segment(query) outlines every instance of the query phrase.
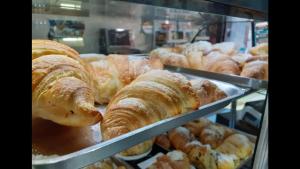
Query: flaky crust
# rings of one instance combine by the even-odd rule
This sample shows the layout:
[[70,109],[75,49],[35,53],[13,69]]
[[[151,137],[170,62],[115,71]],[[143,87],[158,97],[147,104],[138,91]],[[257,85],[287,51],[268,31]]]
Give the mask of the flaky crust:
[[268,62],[266,61],[256,60],[245,64],[241,73],[241,76],[252,78],[260,79],[264,80],[268,80]]
[[192,89],[190,83],[184,76],[164,70],[153,70],[141,75],[129,85],[121,89],[112,99],[107,107],[107,111],[104,115],[103,121],[101,124],[102,133],[104,140],[110,139],[126,133],[163,119],[187,112],[187,111],[198,108],[200,103],[198,98]]
[[100,121],[102,117],[99,111],[94,106],[94,101],[93,92],[90,86],[90,81],[88,73],[82,65],[77,61],[65,55],[44,55],[32,60],[32,114],[34,117],[38,117],[50,120],[63,125],[72,126],[83,126],[95,124]]
[[46,55],[56,54],[61,55],[66,55],[72,58],[77,60],[79,57],[79,53],[73,49],[66,45],[64,45],[64,44],[49,40],[44,40],[34,39],[36,40],[32,40],[32,60],[41,56]]
[[216,149],[219,151],[226,154],[233,154],[237,156],[238,158],[243,159],[250,156],[252,153],[253,149],[253,145],[247,137],[243,135],[239,134],[233,134],[225,139],[224,142]]
[[93,69],[93,73],[97,82],[96,87],[98,92],[97,99],[101,104],[108,103],[111,99],[120,89],[129,84],[140,75],[145,73],[153,69],[162,69],[163,66],[159,59],[147,59],[129,60],[129,57],[126,55],[108,55],[104,59],[100,59],[95,61],[89,62]]
[[216,85],[212,82],[208,80],[202,79],[195,79],[190,81],[193,89],[195,90],[197,94],[201,101],[201,106],[211,103],[224,98],[227,97],[227,94],[223,91]]

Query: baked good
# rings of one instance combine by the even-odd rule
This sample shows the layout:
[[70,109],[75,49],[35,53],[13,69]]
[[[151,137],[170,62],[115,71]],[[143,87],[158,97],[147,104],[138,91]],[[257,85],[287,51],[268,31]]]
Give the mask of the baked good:
[[255,78],[257,79],[268,80],[268,62],[266,61],[256,60],[245,64],[240,75],[244,77]]
[[168,134],[162,134],[158,136],[155,138],[155,144],[156,144],[165,149],[165,150],[169,150],[171,145],[170,141],[167,135]]
[[189,64],[189,68],[197,69],[199,70],[203,70],[204,68],[203,53],[204,52],[198,51],[191,51],[189,52],[185,55],[187,58]]
[[190,81],[192,85],[192,87],[196,92],[201,101],[201,106],[214,102],[223,98],[227,97],[227,94],[223,91],[216,85],[212,82],[208,80],[202,79],[195,79]]
[[250,54],[246,53],[247,54],[239,53],[234,55],[230,58],[233,60],[238,63],[240,68],[242,68],[246,62],[251,61],[249,60],[254,59],[254,56]]
[[189,122],[183,126],[186,127],[194,136],[199,137],[201,133],[204,128],[211,124],[212,123],[208,120],[204,118],[201,118],[194,121],[190,122]]
[[32,60],[37,58],[41,56],[54,54],[61,55],[65,55],[72,58],[76,60],[79,60],[79,53],[73,49],[66,45],[61,43],[55,42],[57,41],[45,40],[36,39],[32,40]]
[[210,42],[206,41],[199,41],[195,42],[191,44],[186,45],[184,50],[181,52],[185,55],[186,55],[191,52],[201,52],[205,55],[209,53],[212,49],[212,44]]
[[[198,108],[200,103],[199,99],[193,91],[189,82],[185,77],[177,73],[172,73],[166,70],[153,70],[141,75],[131,83],[120,90],[112,99],[107,107],[106,113],[104,115],[101,127],[103,138],[106,140],[113,138],[131,131],[166,118],[174,116]],[[139,151],[137,152],[124,154],[129,155],[141,154],[144,151]]]
[[234,42],[220,42],[222,43],[217,43],[212,46],[212,50],[221,52],[222,53],[229,55],[232,55],[236,53],[236,46]]
[[253,152],[253,143],[251,143],[249,139],[245,136],[240,134],[233,134],[225,139],[224,141],[216,150],[225,154],[232,154],[236,155],[239,159],[244,159],[250,156]]
[[170,152],[169,152],[165,155],[164,155],[157,157],[156,161],[147,169],[190,169],[191,165],[188,158],[186,154],[180,151],[175,150]]
[[95,124],[100,121],[102,117],[100,113],[94,105],[95,100],[93,95],[93,91],[90,84],[91,84],[89,74],[83,66],[77,61],[65,55],[45,55],[32,60],[32,116],[50,120],[62,125],[73,126],[83,126]]
[[162,69],[163,66],[159,59],[153,58],[149,60],[148,59],[130,60],[127,55],[109,55],[102,59],[94,61],[89,63],[92,67],[94,76],[97,82],[97,91],[102,91],[97,95],[97,99],[101,104],[108,103],[113,96],[122,88],[127,85],[140,75],[144,73],[153,69]]
[[112,160],[110,159],[106,159],[95,163],[81,169],[114,169],[114,165]]
[[253,55],[258,56],[265,55],[263,56],[268,55],[268,43],[262,43],[258,45],[254,47],[253,46],[250,50],[249,48],[249,53],[251,53]]
[[236,165],[237,161],[237,159],[235,156],[231,155],[224,154],[211,149],[209,146],[205,146],[201,145],[199,146],[197,146],[194,148],[189,152],[188,156],[192,164],[194,164],[197,168],[204,169],[234,169]]
[[233,134],[233,132],[232,130],[216,124],[211,124],[209,125],[208,125],[202,130],[200,135],[199,136],[200,141],[204,144],[209,144],[214,149],[218,147],[219,145],[223,143],[224,139]]
[[171,144],[175,149],[180,150],[186,152],[188,152],[185,149],[187,144],[195,139],[191,132],[186,128],[184,127],[178,127],[168,132],[168,137],[171,143]]
[[234,60],[227,58],[229,59],[223,59],[217,60],[208,66],[206,70],[211,72],[227,74],[234,75],[239,75],[241,71],[239,65]]

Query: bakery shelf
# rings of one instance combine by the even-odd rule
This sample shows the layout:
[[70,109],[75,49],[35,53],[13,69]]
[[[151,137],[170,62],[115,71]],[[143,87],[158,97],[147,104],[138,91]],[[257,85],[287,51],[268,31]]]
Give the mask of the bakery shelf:
[[68,169],[80,168],[114,155],[137,144],[154,137],[171,129],[182,125],[188,122],[193,120],[204,116],[221,109],[227,106],[232,101],[249,93],[249,89],[244,89],[231,84],[217,81],[213,81],[228,94],[228,97],[206,105],[202,106],[197,110],[166,119],[160,121],[120,136],[83,149],[66,155],[51,158],[43,159],[32,160],[33,168],[38,169],[57,169],[61,168]]
[[268,81],[249,78],[238,76],[223,74],[205,71],[201,70],[191,69],[173,66],[167,65],[165,65],[165,69],[173,71],[180,73],[184,73],[188,74],[193,75],[204,77],[210,79],[218,80],[221,81],[237,85],[242,87],[249,88],[254,90],[263,89],[267,89],[268,87]]

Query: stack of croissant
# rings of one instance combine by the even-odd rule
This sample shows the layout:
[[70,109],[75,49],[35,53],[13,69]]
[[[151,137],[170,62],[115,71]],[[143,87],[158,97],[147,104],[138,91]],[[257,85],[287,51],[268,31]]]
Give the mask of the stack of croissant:
[[137,76],[153,69],[162,69],[162,64],[157,60],[149,60],[143,59],[135,61],[129,61],[128,56],[118,55],[112,55],[105,57],[81,58],[78,52],[71,48],[63,44],[54,41],[46,40],[32,40],[32,114],[35,119],[37,117],[49,120],[62,125],[71,126],[86,126],[94,124],[102,120],[102,116],[95,106],[95,103],[103,104],[108,103],[114,94],[123,87],[133,81]]
[[163,63],[167,65],[171,65],[175,66],[195,69],[208,71],[212,72],[228,74],[233,75],[238,75],[253,78],[267,80],[268,78],[268,44],[264,43],[256,46],[250,49],[249,53],[243,54],[239,53],[234,49],[236,48],[235,43],[231,42],[226,42],[218,43],[213,45],[206,41],[201,41],[190,44],[180,45],[173,48],[158,48],[154,50],[150,53],[150,58],[160,58]]
[[186,153],[191,163],[200,169],[209,169],[213,168],[218,169],[232,169],[236,168],[239,164],[240,160],[243,160],[249,157],[253,152],[253,143],[245,136],[240,134],[236,134],[231,130],[212,123],[205,119],[201,119],[187,124],[183,127],[179,127],[169,131],[167,135],[161,135],[156,138],[156,143],[165,148],[169,150],[172,145],[176,150],[180,150]]
[[[201,106],[222,98],[226,97],[226,93],[222,91],[214,84],[207,80],[194,80],[190,81],[181,74],[171,72],[166,70],[162,70],[162,65],[159,59],[152,58],[148,59],[131,60],[128,56],[118,55],[111,55],[107,56],[99,55],[80,56],[76,51],[65,45],[53,41],[45,40],[32,40],[32,114],[33,118],[42,118],[66,126],[75,126],[79,127],[91,125],[100,122],[102,136],[105,141],[158,121],[197,109]],[[141,154],[151,149],[155,139],[151,139],[122,152],[121,154],[128,156]],[[108,103],[106,111],[103,115],[98,110],[95,105],[97,103],[103,104]]]

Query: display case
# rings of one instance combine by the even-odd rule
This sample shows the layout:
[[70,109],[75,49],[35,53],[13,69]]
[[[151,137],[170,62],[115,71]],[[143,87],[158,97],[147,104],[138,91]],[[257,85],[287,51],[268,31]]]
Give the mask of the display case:
[[[47,39],[54,40],[72,47],[81,54],[124,54],[139,58],[146,58],[153,49],[160,47],[171,47],[201,40],[217,43],[225,41],[233,41],[239,45],[237,50],[244,52],[259,42],[265,42],[265,40],[257,40],[257,36],[267,38],[267,33],[257,29],[257,22],[267,23],[268,17],[268,0],[262,0],[251,1],[201,0],[118,0],[33,0],[32,5],[32,39]],[[195,70],[176,66],[165,65],[165,69],[185,75],[189,79],[203,78],[211,80],[227,93],[228,97],[203,106],[196,110],[158,121],[122,135],[107,141],[102,141],[99,124],[82,129],[68,129],[55,125],[55,131],[49,134],[41,132],[46,136],[45,151],[56,152],[48,149],[66,145],[65,141],[75,142],[67,139],[78,139],[74,135],[83,133],[84,141],[79,141],[80,146],[63,151],[59,155],[43,154],[33,149],[32,168],[64,168],[69,169],[82,168],[110,157],[127,168],[137,168],[139,161],[134,164],[116,156],[120,152],[140,143],[153,138],[163,133],[201,117],[214,118],[218,115],[227,114],[221,112],[228,110],[230,124],[226,126],[236,130],[239,115],[241,111],[240,104],[245,108],[244,102],[240,103],[239,100],[258,93],[263,96],[263,111],[260,116],[255,116],[260,123],[258,134],[254,136],[255,147],[253,157],[248,160],[248,165],[238,166],[248,168],[266,168],[267,164],[263,164],[267,159],[268,112],[267,97],[268,81],[236,76],[227,75],[199,70]],[[61,129],[72,131],[72,136],[65,136],[65,140],[52,142]],[[34,138],[32,147],[42,143],[42,139]],[[106,105],[100,105],[98,110],[105,111]],[[248,116],[248,122],[253,117]]]

